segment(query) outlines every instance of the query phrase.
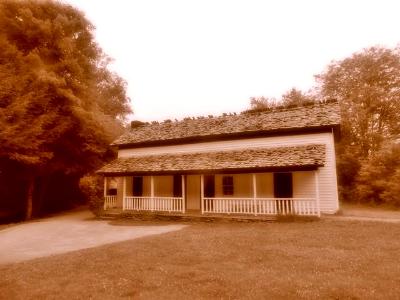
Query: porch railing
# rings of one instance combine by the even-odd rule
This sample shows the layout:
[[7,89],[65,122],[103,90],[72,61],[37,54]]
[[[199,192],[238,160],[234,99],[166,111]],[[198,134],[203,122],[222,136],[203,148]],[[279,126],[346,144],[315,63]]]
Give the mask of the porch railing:
[[104,196],[104,210],[111,208],[113,208],[117,207],[117,196],[110,196],[106,195],[108,196]]
[[124,197],[123,210],[148,211],[176,212],[180,212],[185,213],[184,206],[184,198],[180,197]]
[[320,214],[316,199],[312,198],[203,198],[203,209],[204,213],[215,213],[238,214],[270,215],[290,215],[290,214],[306,216],[319,216]]

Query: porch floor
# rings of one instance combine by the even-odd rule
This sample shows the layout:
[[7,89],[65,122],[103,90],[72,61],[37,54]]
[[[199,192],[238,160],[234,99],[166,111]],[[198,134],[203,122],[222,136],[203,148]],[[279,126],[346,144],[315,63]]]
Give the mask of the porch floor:
[[[189,210],[184,213],[170,212],[160,212],[138,211],[131,211],[119,209],[108,209],[101,214],[101,218],[106,219],[121,219],[125,218],[137,220],[144,220],[148,221],[153,220],[174,221],[191,222],[228,222],[232,221],[241,222],[270,222],[278,220],[279,216],[275,215],[258,215],[258,216],[246,214],[237,214],[233,215],[223,214],[201,214],[201,211],[195,210]],[[299,216],[299,218],[304,219],[317,220],[317,217],[304,217]]]

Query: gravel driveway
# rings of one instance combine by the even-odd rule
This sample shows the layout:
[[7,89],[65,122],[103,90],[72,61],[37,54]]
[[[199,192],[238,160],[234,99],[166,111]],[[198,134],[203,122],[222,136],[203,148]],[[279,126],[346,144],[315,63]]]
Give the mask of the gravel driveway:
[[107,221],[99,220],[93,220],[93,215],[88,211],[81,211],[36,221],[10,227],[0,231],[0,264],[18,262],[35,258],[58,254],[91,247],[133,239],[145,236],[159,234],[182,229],[185,225],[135,226],[117,226],[109,225]]

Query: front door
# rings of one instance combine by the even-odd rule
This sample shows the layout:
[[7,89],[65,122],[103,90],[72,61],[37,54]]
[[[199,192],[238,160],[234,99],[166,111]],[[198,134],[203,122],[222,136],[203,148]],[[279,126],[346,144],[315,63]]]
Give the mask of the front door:
[[[274,173],[274,198],[293,198],[293,182],[292,173]],[[284,213],[289,214],[293,212],[293,205],[292,200],[286,200],[282,199],[276,201],[277,213],[280,214]]]
[[213,175],[204,175],[204,197],[207,198],[214,198],[215,196],[215,176]]
[[[215,176],[213,175],[204,175],[204,198],[214,198],[215,196]],[[207,201],[208,205],[207,209],[213,211],[214,201],[215,200],[210,200],[212,201]]]
[[173,178],[173,197],[183,197],[182,192],[182,175],[174,175]]
[[132,192],[133,196],[139,197],[143,196],[143,177],[141,176],[135,176],[133,177],[133,181]]
[[274,197],[277,198],[292,198],[293,196],[293,186],[292,181],[293,183],[292,177],[292,173],[274,173]]

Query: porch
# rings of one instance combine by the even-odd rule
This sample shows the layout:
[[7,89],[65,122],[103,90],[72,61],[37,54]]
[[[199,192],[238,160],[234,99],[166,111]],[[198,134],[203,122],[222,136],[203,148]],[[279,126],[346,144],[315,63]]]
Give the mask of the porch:
[[301,171],[269,173],[210,174],[157,175],[137,176],[105,177],[104,182],[104,210],[116,208],[126,212],[148,212],[184,215],[189,212],[204,215],[232,215],[263,216],[288,215],[311,216],[320,216],[318,169],[311,171]]

